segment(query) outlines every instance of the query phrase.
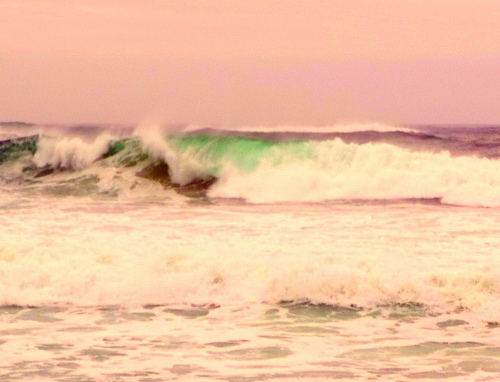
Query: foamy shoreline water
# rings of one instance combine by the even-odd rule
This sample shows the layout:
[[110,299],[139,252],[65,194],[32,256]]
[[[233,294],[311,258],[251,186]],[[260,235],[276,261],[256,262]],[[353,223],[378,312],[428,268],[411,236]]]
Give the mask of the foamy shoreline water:
[[[94,381],[235,380],[265,381],[288,380],[432,380],[446,377],[455,380],[495,380],[500,370],[500,256],[500,210],[491,202],[487,208],[477,206],[496,199],[496,161],[491,146],[479,158],[473,148],[488,138],[479,135],[459,144],[472,148],[468,156],[460,153],[453,137],[446,140],[417,135],[409,148],[394,144],[399,137],[385,132],[383,136],[352,136],[348,139],[383,138],[389,142],[345,142],[341,138],[284,142],[251,138],[171,137],[170,143],[151,140],[147,157],[136,139],[113,149],[104,137],[49,137],[34,149],[31,142],[4,151],[0,168],[0,343],[0,380]],[[306,199],[310,192],[331,193],[336,182],[310,182],[315,165],[323,178],[344,172],[336,181],[343,187],[356,187],[369,198]],[[274,187],[274,197],[293,192],[303,200],[256,203],[237,195],[221,199],[221,189],[229,190],[230,182],[249,197],[258,187]],[[217,177],[216,183],[200,182],[185,186],[171,182],[176,175],[157,162],[161,159],[174,166],[162,149],[178,149],[178,175],[207,173]],[[284,169],[296,183],[287,185],[275,174],[250,183],[259,174],[264,174],[271,164],[278,170]],[[462,207],[446,203],[454,192],[464,198],[469,191],[473,201]],[[428,194],[400,199],[400,188],[428,190]],[[453,150],[450,154],[434,150],[437,141]],[[433,165],[441,186],[431,189]],[[372,175],[373,183],[356,184],[365,180],[360,174]],[[242,170],[228,175],[227,164]],[[356,172],[354,163],[366,163]],[[450,192],[435,195],[446,186]],[[425,150],[416,146],[429,141]]]
[[[496,263],[490,248],[498,243],[498,233],[484,227],[498,226],[499,212],[492,209],[476,209],[414,204],[376,205],[303,205],[259,206],[232,205],[133,204],[67,200],[45,201],[35,207],[2,209],[2,301],[13,306],[1,308],[3,349],[11,355],[3,359],[6,380],[24,380],[33,374],[51,380],[121,380],[126,381],[184,379],[237,379],[272,380],[300,378],[323,380],[342,378],[368,380],[373,374],[388,380],[447,377],[489,377],[498,370],[498,299]],[[29,221],[34,212],[44,223]]]

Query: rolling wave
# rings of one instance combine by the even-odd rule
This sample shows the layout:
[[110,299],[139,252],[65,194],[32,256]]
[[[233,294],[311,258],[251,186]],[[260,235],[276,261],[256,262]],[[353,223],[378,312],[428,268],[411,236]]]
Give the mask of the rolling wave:
[[[496,159],[500,144],[496,130],[470,136],[463,132],[451,134],[445,130],[421,131],[398,129],[357,129],[320,132],[305,128],[293,132],[282,128],[269,131],[241,128],[235,136],[235,131],[215,129],[189,129],[182,134],[166,134],[160,129],[142,128],[125,138],[108,130],[92,136],[66,135],[33,135],[0,141],[0,178],[5,182],[25,184],[42,189],[46,185],[68,184],[69,179],[93,178],[93,190],[109,189],[109,180],[122,178],[122,182],[115,182],[113,194],[118,195],[138,186],[138,179],[145,179],[189,197],[208,197],[212,199],[237,199],[252,203],[345,201],[362,200],[437,200],[445,204],[491,207],[500,207],[500,161]],[[76,188],[82,185],[78,182],[74,182]]]

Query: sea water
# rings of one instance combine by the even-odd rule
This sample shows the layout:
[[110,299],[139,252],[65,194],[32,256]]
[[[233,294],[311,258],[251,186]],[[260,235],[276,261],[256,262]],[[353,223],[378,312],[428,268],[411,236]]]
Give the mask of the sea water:
[[376,125],[317,127],[237,127],[222,129],[91,126],[39,126],[3,124],[0,149],[0,381],[119,381],[216,380],[229,381],[418,380],[497,381],[500,369],[500,129],[494,127],[454,128],[420,127],[405,128]]

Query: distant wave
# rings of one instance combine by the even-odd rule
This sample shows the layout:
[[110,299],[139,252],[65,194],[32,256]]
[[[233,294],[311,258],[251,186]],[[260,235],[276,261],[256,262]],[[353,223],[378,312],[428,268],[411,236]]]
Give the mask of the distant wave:
[[[263,125],[255,125],[227,127],[220,127],[217,129],[227,130],[235,132],[256,132],[279,133],[293,132],[310,133],[347,133],[371,131],[376,132],[393,132],[397,131],[404,132],[418,132],[418,130],[406,127],[393,126],[377,123],[342,124],[326,126],[322,125],[273,125],[269,126]],[[189,126],[188,130],[198,130],[197,126]]]

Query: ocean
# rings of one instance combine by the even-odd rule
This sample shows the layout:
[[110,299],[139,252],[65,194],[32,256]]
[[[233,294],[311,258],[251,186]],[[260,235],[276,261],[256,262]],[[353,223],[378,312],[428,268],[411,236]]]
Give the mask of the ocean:
[[496,381],[500,376],[500,126],[392,126],[377,124],[334,126],[248,126],[218,127],[146,124],[135,126],[60,126],[2,123],[0,131],[0,381],[142,381],[302,381],[355,380],[406,381],[446,379],[456,381]]

